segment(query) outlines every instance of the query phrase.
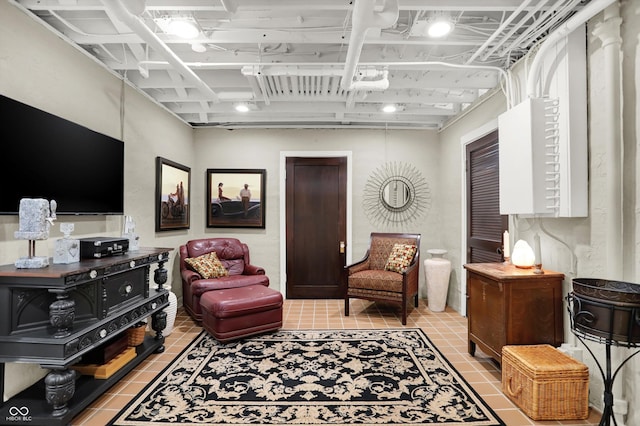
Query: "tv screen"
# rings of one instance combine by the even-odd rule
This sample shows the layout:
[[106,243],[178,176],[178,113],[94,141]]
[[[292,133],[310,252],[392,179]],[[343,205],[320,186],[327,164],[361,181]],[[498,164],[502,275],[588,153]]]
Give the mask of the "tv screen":
[[99,133],[59,117],[9,98],[0,95],[0,115],[3,125],[2,156],[5,164],[0,168],[1,183],[3,188],[0,192],[0,214],[17,214],[21,198],[41,198],[57,201],[57,214],[72,214],[76,215],[91,214],[123,214],[124,174],[124,142]]

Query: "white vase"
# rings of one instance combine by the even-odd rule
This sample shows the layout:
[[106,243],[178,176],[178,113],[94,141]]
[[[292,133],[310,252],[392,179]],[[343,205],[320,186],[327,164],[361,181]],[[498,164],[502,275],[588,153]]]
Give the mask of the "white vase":
[[450,272],[451,272],[451,262],[443,257],[448,251],[441,249],[431,249],[427,251],[432,257],[424,261],[426,282],[427,286],[427,292],[428,306],[431,311],[437,312],[441,312],[445,310],[448,292]]
[[163,332],[163,336],[169,336],[173,329],[176,317],[177,311],[177,298],[175,294],[171,290],[168,296],[169,306],[164,309],[167,314],[166,322],[166,326]]

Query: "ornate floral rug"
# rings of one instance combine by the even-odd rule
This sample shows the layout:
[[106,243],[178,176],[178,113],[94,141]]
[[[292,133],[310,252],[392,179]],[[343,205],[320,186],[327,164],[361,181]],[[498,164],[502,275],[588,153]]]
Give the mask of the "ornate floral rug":
[[222,345],[204,331],[111,422],[113,426],[136,425],[192,424],[225,425],[375,425],[432,424],[484,426],[504,424],[436,348],[422,330],[409,328],[377,330],[309,330],[281,331]]

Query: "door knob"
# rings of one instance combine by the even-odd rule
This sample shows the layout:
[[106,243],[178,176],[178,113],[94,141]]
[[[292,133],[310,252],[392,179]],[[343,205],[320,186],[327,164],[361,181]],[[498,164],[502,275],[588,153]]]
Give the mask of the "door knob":
[[344,241],[340,241],[339,247],[339,251],[342,255],[345,251],[345,243]]

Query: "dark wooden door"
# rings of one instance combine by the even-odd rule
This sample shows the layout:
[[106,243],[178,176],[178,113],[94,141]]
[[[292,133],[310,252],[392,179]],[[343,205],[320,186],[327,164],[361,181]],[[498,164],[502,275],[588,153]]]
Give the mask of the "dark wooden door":
[[503,262],[502,251],[502,238],[504,230],[508,229],[508,216],[499,214],[499,169],[498,132],[497,130],[467,145],[466,152],[467,216],[467,263],[490,262]]
[[310,298],[319,299],[343,298],[344,294],[341,277],[346,258],[344,251],[340,249],[342,243],[346,243],[346,219],[347,161],[346,157],[319,158],[289,157],[286,161],[286,280],[287,298],[296,299]]

